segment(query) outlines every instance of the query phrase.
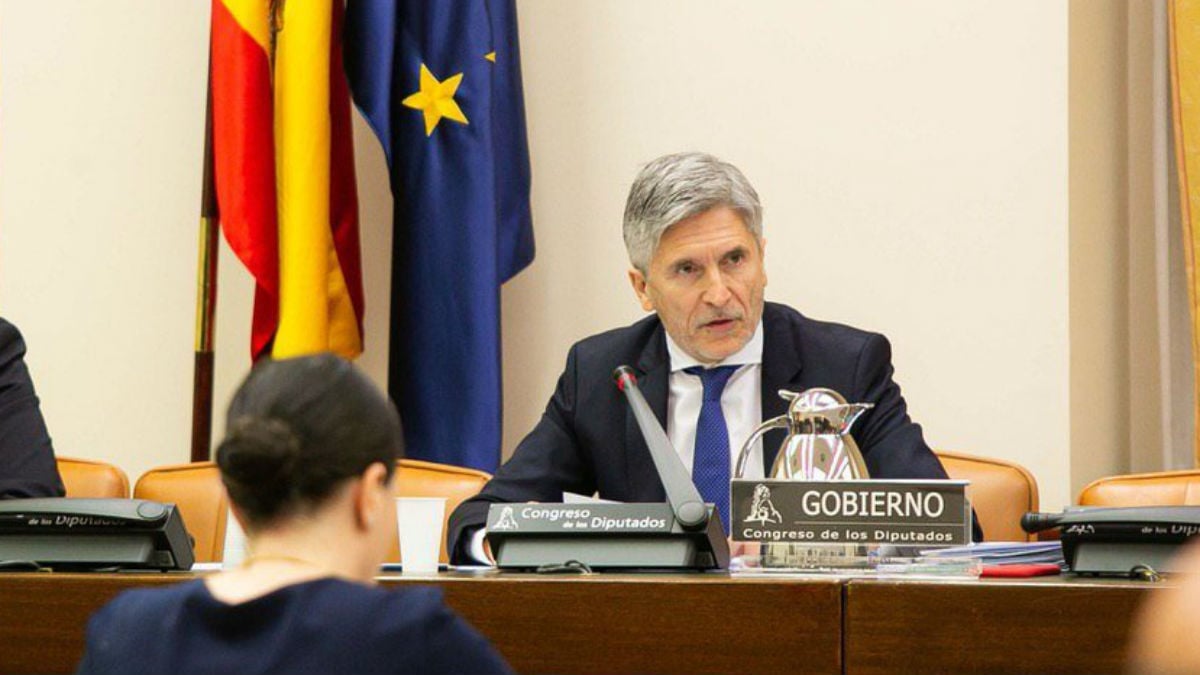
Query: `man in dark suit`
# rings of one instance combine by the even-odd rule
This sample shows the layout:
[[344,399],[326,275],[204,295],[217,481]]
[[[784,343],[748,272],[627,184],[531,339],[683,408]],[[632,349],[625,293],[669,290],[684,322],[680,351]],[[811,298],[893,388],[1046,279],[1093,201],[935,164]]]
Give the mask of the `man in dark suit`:
[[[660,502],[666,498],[651,457],[625,401],[611,380],[613,368],[624,363],[635,368],[642,390],[705,499],[718,505],[727,524],[730,463],[760,421],[785,413],[787,404],[776,392],[824,387],[838,391],[847,401],[874,404],[852,427],[852,434],[863,453],[870,475],[879,478],[946,478],[946,474],[908,414],[898,386],[892,379],[891,348],[884,336],[808,318],[785,305],[764,302],[765,274],[761,207],[755,190],[736,167],[702,153],[682,153],[653,160],[636,178],[626,205],[624,235],[631,262],[630,281],[643,309],[656,313],[632,325],[588,338],[571,347],[563,374],[540,422],[478,495],[459,506],[451,516],[448,547],[454,562],[483,558],[482,528],[491,502],[561,501],[567,491],[619,501]],[[782,439],[779,431],[770,433],[750,454],[746,477],[766,476]]]
[[51,443],[28,370],[24,362],[25,346],[18,328],[0,318],[0,498],[63,496],[64,492]]

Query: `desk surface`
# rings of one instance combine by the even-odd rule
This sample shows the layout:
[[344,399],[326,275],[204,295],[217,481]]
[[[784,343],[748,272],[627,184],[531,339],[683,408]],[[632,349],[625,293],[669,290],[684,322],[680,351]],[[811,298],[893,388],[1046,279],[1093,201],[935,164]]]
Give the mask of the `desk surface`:
[[[494,573],[446,574],[428,578],[379,577],[384,586],[431,582],[443,588],[448,603],[488,636],[519,673],[730,673],[1038,672],[1043,673],[1119,672],[1123,667],[1125,642],[1134,609],[1152,587],[1146,583],[1062,578],[1030,580],[926,581],[808,577],[731,578],[723,574],[677,575],[603,574],[584,577]],[[72,671],[81,653],[86,617],[118,593],[130,588],[182,582],[196,577],[191,574],[22,574],[0,574],[0,673],[59,673]]]

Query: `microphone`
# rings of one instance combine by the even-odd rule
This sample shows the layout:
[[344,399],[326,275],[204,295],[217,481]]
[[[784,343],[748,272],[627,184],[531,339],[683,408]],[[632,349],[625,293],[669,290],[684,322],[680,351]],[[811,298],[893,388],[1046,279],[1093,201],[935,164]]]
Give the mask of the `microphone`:
[[1131,507],[1070,507],[1059,513],[1025,513],[1021,520],[1022,529],[1031,533],[1054,527],[1062,528],[1060,540],[1063,558],[1073,573],[1088,575],[1110,575],[1139,578],[1147,570],[1170,573],[1186,571],[1179,568],[1177,554],[1180,547],[1200,536],[1200,506],[1135,506]]
[[1023,530],[1031,534],[1060,526],[1064,513],[1050,513],[1028,512],[1021,516],[1020,524]]
[[[641,393],[633,370],[628,365],[620,365],[612,373],[617,386],[625,395],[643,437],[646,442],[666,493],[668,501],[679,524],[684,530],[701,530],[707,526],[709,518],[708,509],[662,427]],[[714,512],[712,518],[719,521],[719,515]]]

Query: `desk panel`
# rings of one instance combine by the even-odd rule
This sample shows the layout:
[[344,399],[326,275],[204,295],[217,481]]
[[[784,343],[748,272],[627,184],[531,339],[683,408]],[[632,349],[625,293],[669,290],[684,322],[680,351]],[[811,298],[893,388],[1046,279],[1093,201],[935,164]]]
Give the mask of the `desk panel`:
[[1027,673],[1056,674],[1124,672],[1127,640],[1136,607],[1146,598],[1153,585],[1142,582],[1079,579],[1066,577],[1029,580],[929,581],[850,580],[846,585],[845,668],[850,675],[890,673]]
[[[608,575],[544,578],[531,575],[498,575],[477,579],[443,578],[440,582],[449,603],[488,636],[519,672],[592,674],[643,673],[841,673],[842,586],[840,579],[768,580],[731,579],[724,575]],[[796,639],[805,646],[798,650]]]
[[133,588],[175,583],[195,578],[188,573],[124,574],[56,574],[46,573],[16,574],[0,573],[0,673],[27,673],[31,675],[73,672],[82,654],[87,619],[98,609],[122,591]]

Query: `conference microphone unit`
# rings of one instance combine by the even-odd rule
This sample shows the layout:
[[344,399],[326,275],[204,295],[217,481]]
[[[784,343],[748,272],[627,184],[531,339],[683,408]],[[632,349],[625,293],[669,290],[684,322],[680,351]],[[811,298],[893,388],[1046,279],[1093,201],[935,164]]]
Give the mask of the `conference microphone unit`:
[[1180,547],[1200,533],[1200,506],[1149,506],[1145,507],[1071,507],[1060,513],[1026,513],[1021,520],[1022,528],[1029,534],[1059,527],[1064,559],[1072,572],[1087,575],[1137,576],[1145,570],[1170,573],[1178,571],[1176,554]]
[[56,570],[82,571],[116,569],[189,570],[194,562],[193,546],[176,505],[136,499],[29,498],[25,499],[0,500],[0,566],[14,569],[47,567]]
[[609,569],[683,569],[694,570],[727,569],[729,562],[729,546],[717,510],[704,502],[672,444],[638,388],[634,370],[622,364],[612,374],[619,390],[624,394],[649,451],[667,497],[666,503],[558,503],[492,504],[488,514],[487,536],[500,569],[570,569],[574,568]]

